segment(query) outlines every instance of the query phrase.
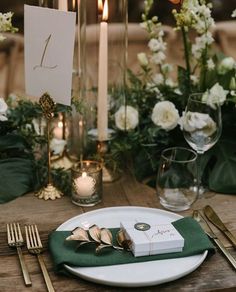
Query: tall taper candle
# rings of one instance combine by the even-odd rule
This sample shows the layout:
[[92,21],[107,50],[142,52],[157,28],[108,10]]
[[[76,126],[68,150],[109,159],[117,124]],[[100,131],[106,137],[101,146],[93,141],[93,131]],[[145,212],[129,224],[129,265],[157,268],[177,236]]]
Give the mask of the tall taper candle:
[[64,11],[68,11],[68,1],[66,0],[58,0],[58,9]]
[[108,126],[108,101],[107,97],[108,85],[108,26],[107,22],[108,16],[108,0],[105,0],[103,12],[102,22],[100,24],[100,28],[99,51],[99,55],[98,86],[98,92],[97,115],[97,119],[98,141],[104,141],[108,139],[108,132],[107,134]]

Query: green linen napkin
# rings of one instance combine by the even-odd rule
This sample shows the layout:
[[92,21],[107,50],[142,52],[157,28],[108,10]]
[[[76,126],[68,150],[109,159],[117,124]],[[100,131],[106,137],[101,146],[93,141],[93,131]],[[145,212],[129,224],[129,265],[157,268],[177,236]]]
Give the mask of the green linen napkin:
[[[186,241],[182,252],[157,255],[150,256],[134,257],[131,252],[123,251],[118,251],[111,248],[104,249],[99,255],[95,254],[95,246],[92,244],[86,245],[77,249],[78,242],[74,241],[65,241],[65,238],[71,233],[68,231],[55,231],[50,234],[49,239],[49,247],[54,264],[55,270],[58,272],[66,272],[63,265],[67,264],[71,266],[79,266],[83,267],[94,266],[102,266],[120,264],[134,263],[147,261],[167,259],[183,257],[199,254],[205,251],[205,250],[214,251],[214,247],[198,223],[190,217],[186,217],[178,220],[172,223]],[[119,228],[110,229],[114,235],[119,229]]]

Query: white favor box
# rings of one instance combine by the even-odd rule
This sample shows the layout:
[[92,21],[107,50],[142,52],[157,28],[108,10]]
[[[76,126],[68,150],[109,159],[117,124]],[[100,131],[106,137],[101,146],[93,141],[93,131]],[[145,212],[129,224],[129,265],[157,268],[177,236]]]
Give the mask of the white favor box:
[[172,224],[162,224],[158,225],[156,221],[152,221],[149,219],[143,219],[137,219],[130,221],[123,221],[120,223],[121,229],[125,231],[125,236],[132,242],[131,249],[135,257],[176,252],[182,252],[184,245],[184,239],[175,228]]

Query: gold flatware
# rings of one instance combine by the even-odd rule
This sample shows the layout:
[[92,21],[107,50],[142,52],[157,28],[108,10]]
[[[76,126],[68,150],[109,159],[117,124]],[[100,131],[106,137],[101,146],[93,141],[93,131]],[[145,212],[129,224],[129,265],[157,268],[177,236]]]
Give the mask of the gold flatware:
[[217,237],[213,231],[210,226],[205,219],[198,210],[194,210],[193,213],[192,217],[199,223],[207,235],[211,238],[221,251],[235,269],[236,269],[236,260],[225,247],[221,241]]
[[208,219],[211,222],[225,234],[225,235],[230,241],[233,245],[235,249],[236,247],[236,239],[234,236],[228,229],[216,213],[211,206],[207,205],[208,206],[205,206],[203,210],[205,215]]
[[32,254],[36,255],[46,284],[47,288],[49,292],[53,292],[55,291],[53,286],[49,275],[45,264],[43,258],[41,254],[43,251],[43,247],[39,234],[38,229],[36,225],[27,225],[29,226],[25,226],[26,239],[27,247],[28,251]]
[[7,238],[8,244],[11,248],[12,247],[16,248],[18,255],[22,272],[24,280],[26,286],[31,286],[32,284],[28,270],[23,256],[21,248],[24,244],[24,242],[21,231],[19,223],[11,223],[7,224]]

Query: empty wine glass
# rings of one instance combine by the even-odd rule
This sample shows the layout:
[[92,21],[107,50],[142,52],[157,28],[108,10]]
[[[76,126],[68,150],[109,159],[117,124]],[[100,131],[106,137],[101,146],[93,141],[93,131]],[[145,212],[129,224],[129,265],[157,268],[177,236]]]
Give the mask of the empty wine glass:
[[181,147],[172,147],[164,150],[161,155],[161,159],[158,171],[157,180],[157,193],[159,197],[161,205],[170,210],[175,211],[181,211],[189,209],[192,203],[194,203],[198,196],[197,169],[197,153],[193,150]]
[[[182,125],[183,134],[185,139],[192,148],[197,152],[199,157],[213,146],[214,146],[219,139],[222,130],[221,109],[220,104],[216,101],[209,102],[208,98],[207,93],[197,93],[195,94],[191,94],[188,100],[186,108],[182,120]],[[204,193],[204,189],[201,183],[200,165],[200,161],[198,161],[198,172],[199,194]]]

